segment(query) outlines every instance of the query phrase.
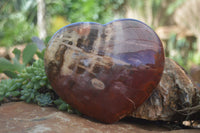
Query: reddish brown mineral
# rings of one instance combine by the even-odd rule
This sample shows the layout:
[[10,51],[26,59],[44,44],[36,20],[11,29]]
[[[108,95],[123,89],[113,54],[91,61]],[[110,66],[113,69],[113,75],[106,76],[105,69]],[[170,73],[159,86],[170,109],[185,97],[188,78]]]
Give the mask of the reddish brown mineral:
[[105,123],[111,123],[115,122],[129,114],[144,102],[150,95],[159,82],[163,71],[164,63],[164,54],[162,44],[155,32],[149,27],[140,21],[129,19],[120,19],[122,20],[117,20],[104,25],[96,23],[74,23],[60,29],[51,39],[46,50],[45,57],[45,66],[46,72],[52,86],[56,92],[62,99],[82,113]]

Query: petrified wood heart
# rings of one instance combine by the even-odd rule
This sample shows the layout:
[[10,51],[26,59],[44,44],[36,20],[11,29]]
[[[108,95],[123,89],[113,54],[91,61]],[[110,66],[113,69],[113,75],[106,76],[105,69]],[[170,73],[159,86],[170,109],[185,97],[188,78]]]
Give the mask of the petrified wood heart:
[[155,32],[150,27],[139,21],[131,19],[122,19],[120,20],[116,20],[104,25],[96,23],[75,23],[64,27],[57,32],[55,34],[49,42],[45,55],[45,66],[46,72],[52,86],[56,92],[62,99],[82,113],[105,123],[111,123],[115,122],[129,114],[144,102],[150,95],[159,82],[161,77],[164,65],[164,54],[162,44]]

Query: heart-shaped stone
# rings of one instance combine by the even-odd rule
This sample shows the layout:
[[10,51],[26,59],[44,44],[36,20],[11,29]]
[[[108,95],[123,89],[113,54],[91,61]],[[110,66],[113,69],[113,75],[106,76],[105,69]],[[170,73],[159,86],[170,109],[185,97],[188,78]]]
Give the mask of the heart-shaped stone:
[[129,114],[144,102],[151,94],[159,82],[163,71],[164,63],[164,55],[162,43],[154,31],[150,27],[139,21],[131,19],[122,19],[120,20],[116,20],[104,25],[90,22],[75,23],[64,27],[54,34],[54,35],[49,42],[45,55],[45,66],[46,72],[52,86],[56,92],[62,99],[82,113],[105,123],[111,123],[115,122]]

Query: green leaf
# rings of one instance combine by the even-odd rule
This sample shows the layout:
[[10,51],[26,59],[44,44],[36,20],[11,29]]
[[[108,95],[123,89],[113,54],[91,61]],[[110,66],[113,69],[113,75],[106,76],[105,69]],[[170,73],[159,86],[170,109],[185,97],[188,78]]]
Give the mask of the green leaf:
[[14,67],[15,65],[15,70],[19,72],[23,70],[25,67],[25,65],[24,64],[20,64],[19,60],[15,58],[13,58],[12,60],[13,62]]
[[59,105],[58,109],[62,111],[64,111],[68,109],[68,105],[66,103],[62,103],[64,104]]
[[23,69],[24,69],[25,66],[22,64],[20,64],[19,60],[21,52],[20,50],[15,48],[13,51],[14,55],[15,53],[15,58],[12,58],[12,62],[4,58],[0,58],[0,73],[4,72],[2,73],[4,73],[11,78],[15,78],[17,76],[15,72],[15,71],[19,72]]
[[7,71],[11,71],[15,70],[15,66],[8,60],[4,58],[1,58],[0,56],[0,72]]
[[8,76],[8,77],[13,78],[17,78],[17,73],[10,71],[4,71],[2,72]]
[[38,104],[38,105],[43,106],[47,106],[51,104],[52,104],[53,101],[52,101],[50,93],[46,93],[44,94],[40,94],[36,96],[36,100]]
[[46,81],[44,80],[40,80],[39,82],[40,86],[44,86],[46,83]]
[[27,45],[23,52],[23,56],[22,54],[23,60],[23,64],[27,65],[32,59],[37,50],[37,45],[35,44],[31,44]]
[[44,48],[41,52],[39,51],[36,52],[37,56],[41,59],[43,59],[44,58],[45,50]]
[[0,96],[0,101],[3,101],[4,97],[5,96]]
[[59,99],[54,100],[54,104],[59,105],[60,105],[65,102],[59,98]]
[[20,92],[18,91],[13,91],[12,93],[11,91],[11,96],[15,97],[20,95]]
[[21,51],[19,49],[15,48],[12,53],[16,54],[15,55],[15,58],[19,61],[21,53]]

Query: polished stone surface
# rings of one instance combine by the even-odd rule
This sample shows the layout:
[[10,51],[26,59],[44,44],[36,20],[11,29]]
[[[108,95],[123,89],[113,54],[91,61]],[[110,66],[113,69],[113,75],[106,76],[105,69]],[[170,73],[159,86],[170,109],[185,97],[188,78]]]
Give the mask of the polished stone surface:
[[162,43],[154,31],[142,22],[130,19],[120,19],[122,20],[117,20],[104,25],[96,23],[75,23],[64,27],[54,34],[48,45],[45,55],[45,68],[51,84],[59,96],[64,100],[82,113],[105,123],[113,123],[124,117],[132,112],[146,100],[150,95],[159,82],[161,77],[164,65],[164,55]]

